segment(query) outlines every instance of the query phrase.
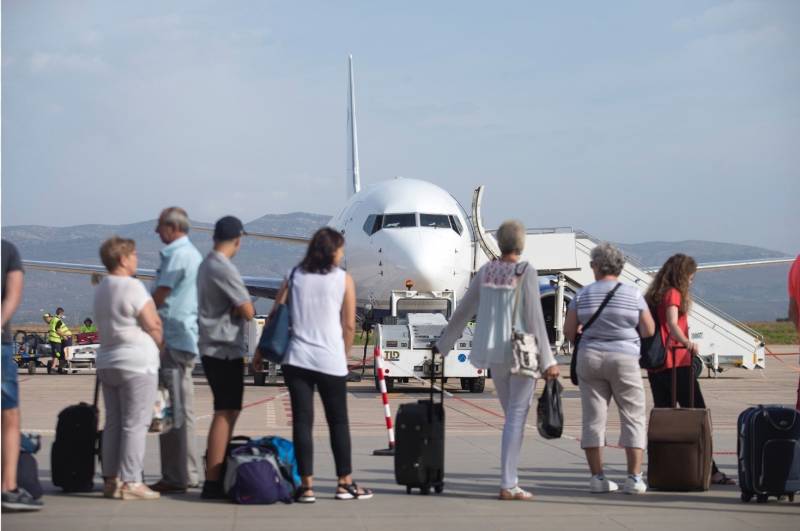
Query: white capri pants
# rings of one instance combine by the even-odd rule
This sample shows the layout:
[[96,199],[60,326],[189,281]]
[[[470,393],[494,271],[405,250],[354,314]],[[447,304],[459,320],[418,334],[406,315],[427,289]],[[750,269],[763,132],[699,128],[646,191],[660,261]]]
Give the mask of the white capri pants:
[[106,409],[102,445],[102,467],[104,477],[119,477],[120,481],[132,483],[142,482],[146,437],[152,418],[157,389],[157,375],[140,373],[121,369],[99,369],[98,376],[102,386],[104,404]]
[[628,448],[645,448],[647,439],[646,430],[646,406],[645,395],[638,356],[615,352],[602,352],[583,348],[579,353],[577,364],[582,410],[582,433],[581,448],[602,447],[606,445],[606,427],[609,404],[612,396],[619,410],[621,426],[619,445]]
[[510,489],[518,485],[518,464],[526,423],[534,392],[536,380],[528,377],[510,374],[508,366],[491,366],[492,379],[505,415],[501,446],[501,489]]

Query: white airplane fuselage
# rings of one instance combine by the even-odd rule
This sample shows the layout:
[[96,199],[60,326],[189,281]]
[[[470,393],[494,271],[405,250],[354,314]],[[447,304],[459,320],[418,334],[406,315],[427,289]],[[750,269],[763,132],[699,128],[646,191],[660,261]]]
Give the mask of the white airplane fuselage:
[[338,215],[331,220],[330,225],[344,234],[346,241],[343,267],[351,274],[356,285],[358,305],[370,304],[379,309],[387,309],[392,289],[405,289],[407,281],[413,282],[413,289],[421,291],[452,289],[458,298],[466,291],[472,274],[473,246],[469,223],[461,206],[449,193],[432,183],[414,179],[396,178],[368,186],[351,196]]

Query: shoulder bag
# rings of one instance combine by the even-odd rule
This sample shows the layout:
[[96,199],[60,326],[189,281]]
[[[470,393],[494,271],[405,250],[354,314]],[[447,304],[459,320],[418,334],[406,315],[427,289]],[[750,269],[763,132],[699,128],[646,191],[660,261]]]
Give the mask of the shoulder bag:
[[657,312],[651,312],[655,323],[655,332],[653,336],[647,337],[641,337],[640,344],[640,353],[639,364],[642,369],[655,370],[662,368],[665,364],[666,360],[666,350],[665,346],[666,342],[662,340],[662,334]]
[[264,328],[258,344],[258,349],[261,351],[263,358],[270,362],[278,364],[283,363],[292,333],[291,310],[291,303],[293,284],[293,278],[297,268],[295,267],[292,271],[287,283],[287,291],[285,303],[276,303],[278,306]]
[[522,277],[528,265],[525,261],[517,265],[515,272],[518,284],[515,290],[515,299],[512,314],[512,364],[510,370],[511,374],[516,374],[532,378],[536,378],[540,377],[539,366],[539,348],[535,334],[526,333],[516,329],[518,310],[522,287],[521,282]]
[[581,338],[583,334],[595,321],[609,302],[617,290],[622,284],[617,282],[617,285],[610,291],[608,293],[601,304],[588,321],[582,328],[582,330],[576,337],[570,362],[570,380],[575,385],[579,385],[577,373],[577,365],[578,349]]

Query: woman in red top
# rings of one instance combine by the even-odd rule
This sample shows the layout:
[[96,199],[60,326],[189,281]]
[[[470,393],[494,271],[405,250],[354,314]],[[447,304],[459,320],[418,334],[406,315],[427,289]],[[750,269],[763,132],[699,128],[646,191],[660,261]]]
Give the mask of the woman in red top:
[[[645,299],[658,321],[662,337],[666,343],[668,355],[664,367],[654,371],[649,371],[648,375],[655,408],[672,407],[671,389],[672,383],[671,370],[674,362],[677,374],[677,403],[682,407],[706,408],[699,383],[694,374],[692,364],[693,356],[700,354],[698,345],[690,340],[687,317],[691,301],[689,289],[697,269],[697,264],[692,257],[680,253],[672,256],[666,261],[649,286]],[[735,481],[718,469],[716,463],[712,461],[712,484],[734,485]],[[690,403],[690,385],[694,385],[694,407]]]

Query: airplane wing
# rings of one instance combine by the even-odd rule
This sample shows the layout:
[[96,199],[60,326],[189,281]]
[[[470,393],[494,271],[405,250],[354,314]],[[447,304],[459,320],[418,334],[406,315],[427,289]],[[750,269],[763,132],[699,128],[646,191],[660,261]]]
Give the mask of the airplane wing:
[[[247,237],[279,242],[283,243],[300,244],[305,245],[310,242],[310,237],[293,236],[279,235],[263,233],[258,233],[246,231],[245,234]],[[213,234],[214,228],[192,226],[191,229],[192,231],[209,233]]]
[[[38,270],[89,275],[93,277],[93,281],[107,274],[105,266],[30,260],[23,260],[23,266],[28,270]],[[266,277],[244,276],[243,280],[250,294],[254,296],[274,299],[283,282],[283,278],[272,278]],[[153,269],[137,269],[135,277],[144,280],[155,280],[157,271]]]
[[[739,269],[752,268],[778,264],[789,263],[793,262],[795,258],[786,257],[788,258],[762,259],[731,261],[724,262],[702,263],[698,264],[697,271],[713,271],[733,269]],[[644,271],[655,274],[661,267],[645,268]]]
[[[57,262],[30,260],[23,260],[23,265],[26,270],[40,270],[54,272],[59,272],[89,275],[93,276],[96,275],[103,276],[108,273],[105,267],[98,265],[80,264]],[[154,280],[156,275],[156,270],[152,269],[137,269],[136,278],[144,280]]]

